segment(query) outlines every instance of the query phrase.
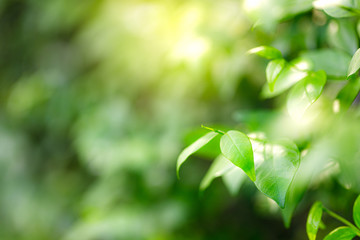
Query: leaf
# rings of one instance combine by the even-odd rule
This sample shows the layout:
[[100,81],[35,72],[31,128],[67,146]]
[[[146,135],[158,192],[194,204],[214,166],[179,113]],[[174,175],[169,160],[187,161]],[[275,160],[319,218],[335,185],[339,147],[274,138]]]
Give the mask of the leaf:
[[305,154],[301,157],[301,163],[291,184],[288,191],[286,201],[285,208],[281,210],[285,226],[288,227],[290,226],[291,218],[298,204],[303,197],[311,181],[312,177],[317,175],[323,171],[323,166],[328,165],[327,160],[329,157],[328,149],[328,145],[322,146],[323,145],[321,141],[320,142],[313,141],[311,147],[304,150]]
[[285,227],[288,228],[290,227],[291,219],[296,207],[302,198],[304,194],[308,187],[310,181],[311,175],[311,173],[309,174],[306,168],[302,167],[303,166],[302,161],[297,172],[292,182],[291,183],[287,192],[286,201],[284,209],[281,209],[281,211],[284,222]]
[[233,165],[228,159],[226,159],[221,153],[214,161],[211,166],[209,170],[207,172],[200,185],[200,190],[202,191],[206,189],[216,177],[220,177],[221,176],[232,169],[233,168],[237,166]]
[[223,175],[222,177],[226,187],[232,195],[236,195],[238,192],[241,186],[246,179],[246,174],[239,168],[235,166],[234,167],[224,174]]
[[353,218],[356,225],[356,226],[360,228],[360,195],[359,195],[356,200],[353,207]]
[[[220,139],[220,134],[219,134],[211,141],[197,151],[195,154],[201,158],[210,159],[214,159],[220,154],[221,154],[219,143]],[[184,140],[184,144],[187,146],[191,145],[194,142],[205,134],[209,132],[208,130],[204,130],[203,128],[199,129],[197,128],[185,136]]]
[[307,76],[307,73],[303,71],[299,70],[293,66],[289,65],[286,65],[280,73],[274,84],[272,92],[269,86],[270,85],[264,85],[264,86],[261,93],[262,97],[268,98],[276,96],[280,94],[288,89],[293,85],[302,79]]
[[[336,162],[338,163],[338,172],[336,176],[340,184],[344,186],[346,189],[351,190],[355,192],[360,193],[360,177],[359,173],[360,165],[360,153],[359,149],[360,143],[360,136],[356,133],[359,133],[360,131],[359,119],[348,114],[341,122],[336,122],[334,124],[342,127],[335,128],[328,132],[327,138],[332,140],[329,145],[329,149],[336,158]],[[343,125],[338,125],[340,123]]]
[[346,19],[338,20],[333,19],[335,20],[330,21],[330,22],[327,29],[327,38],[330,45],[331,46],[343,50],[352,55],[358,48],[358,38],[355,27],[352,23],[352,22]]
[[324,239],[325,240],[351,240],[356,236],[356,232],[352,229],[349,227],[338,227],[327,235]]
[[266,141],[252,140],[254,148],[256,179],[255,184],[258,189],[263,193],[275,201],[281,208],[285,208],[286,196],[291,183],[295,175],[300,163],[300,155],[297,147],[293,142],[285,140],[281,141],[268,142]]
[[275,59],[268,63],[266,70],[266,75],[267,81],[269,85],[269,88],[271,92],[274,90],[274,85],[281,71],[284,67],[286,62],[285,61],[284,59]]
[[301,117],[305,113],[306,109],[314,103],[320,96],[322,92],[324,86],[326,82],[326,73],[323,71],[316,72],[312,72],[306,77],[295,85],[290,91],[287,100],[287,109],[290,115],[291,116],[296,119]]
[[254,164],[254,160],[252,147],[249,138],[243,133],[235,130],[231,130],[226,133],[221,137],[220,144],[220,148],[223,155],[228,159],[235,165],[243,170],[249,177],[252,181],[256,180]]
[[[330,49],[321,49],[319,50],[307,51],[301,54],[300,57],[303,61],[308,63],[311,67],[309,70],[317,71],[324,70],[329,78],[343,78],[342,80],[346,78],[349,64],[351,59],[350,55],[340,50]],[[333,60],[336,59],[336,61]]]
[[[332,161],[328,160],[333,158],[333,152],[328,149],[332,148],[329,145],[329,141],[331,137],[328,136],[322,139],[313,140],[310,147],[303,150],[301,154],[301,162],[296,174],[289,188],[286,200],[285,208],[281,210],[284,221],[286,227],[289,227],[293,213],[299,203],[303,197],[314,177],[317,178],[320,174],[325,172],[329,172],[329,166]],[[333,162],[333,166],[335,165]]]
[[360,49],[358,49],[353,56],[349,65],[348,72],[347,71],[347,76],[353,75],[354,74],[359,70],[360,66]]
[[192,144],[183,150],[179,156],[177,160],[177,175],[179,179],[179,171],[181,166],[188,158],[191,155],[197,151],[208,143],[220,133],[213,132],[209,132],[197,140]]
[[248,51],[249,54],[254,54],[254,53],[258,55],[259,56],[269,59],[275,59],[282,58],[282,56],[281,52],[277,49],[273,47],[267,46],[261,46],[254,48]]
[[321,220],[322,214],[323,213],[322,204],[321,202],[315,202],[311,208],[311,209],[308,216],[306,225],[306,229],[309,240],[315,240]]
[[356,1],[346,0],[337,0],[333,1],[327,0],[317,0],[313,2],[314,9],[315,8],[320,9],[325,11],[328,15],[336,18],[349,17],[354,16],[359,14],[358,11],[358,4],[354,4],[356,3]]
[[342,88],[338,94],[334,103],[334,111],[337,112],[347,110],[351,105],[355,99],[360,90],[360,78],[354,75],[353,77],[349,77],[349,80],[347,84]]

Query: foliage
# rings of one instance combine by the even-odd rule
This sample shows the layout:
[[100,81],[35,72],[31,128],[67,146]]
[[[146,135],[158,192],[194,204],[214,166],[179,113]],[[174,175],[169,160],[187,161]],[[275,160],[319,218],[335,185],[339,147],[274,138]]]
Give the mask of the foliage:
[[360,194],[356,200],[354,204],[353,211],[353,218],[356,224],[356,226],[340,216],[328,209],[323,206],[320,202],[316,202],[312,207],[309,214],[307,221],[307,233],[310,240],[316,239],[317,232],[320,225],[323,211],[329,214],[329,215],[345,224],[346,226],[339,227],[332,231],[327,235],[325,236],[324,240],[340,239],[347,240],[345,239],[351,240],[356,236],[360,236],[360,227],[358,218],[360,214],[360,205],[359,207],[360,199]]
[[[358,1],[268,0],[190,0],[186,1],[148,0],[123,1],[111,0],[72,1],[68,0],[1,0],[0,5],[0,210],[1,220],[0,239],[36,240],[41,239],[129,239],[172,240],[233,239],[302,240],[306,238],[306,216],[312,202],[319,201],[350,219],[349,207],[360,191],[359,170],[359,115],[357,94],[360,88],[356,52],[359,46]],[[176,180],[175,161],[180,151],[206,134],[214,138],[190,149],[181,158],[180,180]],[[336,222],[324,215],[328,229],[336,229]],[[230,133],[232,139],[242,139],[234,142],[222,133]],[[201,128],[201,122],[216,131]],[[317,237],[322,237],[325,232],[320,230]]]
[[[295,208],[308,188],[312,188],[316,178],[320,174],[326,174],[326,178],[320,181],[326,181],[335,177],[344,188],[359,193],[359,187],[360,179],[357,173],[360,166],[359,149],[360,144],[359,131],[359,108],[354,100],[359,93],[358,76],[360,58],[358,46],[359,37],[355,31],[354,22],[358,20],[360,9],[358,1],[323,1],[319,0],[313,2],[313,15],[323,14],[318,10],[322,10],[330,17],[327,27],[327,47],[319,46],[312,49],[298,50],[291,52],[282,52],[272,46],[264,45],[250,49],[247,54],[255,54],[271,61],[266,66],[266,82],[261,91],[261,97],[266,98],[278,97],[288,90],[287,99],[282,98],[278,107],[286,106],[288,118],[284,121],[284,129],[262,130],[261,126],[246,134],[237,130],[232,130],[225,132],[208,128],[222,134],[220,144],[221,154],[216,159],[203,180],[206,184],[201,185],[201,189],[207,187],[213,178],[222,176],[225,182],[225,175],[229,170],[239,168],[243,170],[238,173],[239,177],[245,173],[260,191],[277,203],[281,210],[286,226],[289,226],[291,217]],[[321,203],[317,201],[311,209],[306,227],[309,239],[315,239],[321,220],[322,212],[324,208]],[[329,234],[325,239],[351,239],[358,234],[359,229],[348,224],[350,227],[340,227]],[[284,16],[260,15],[255,14],[259,21],[255,28],[275,29]],[[272,1],[272,7],[283,8],[281,1]],[[289,12],[288,21],[300,12],[296,13]],[[226,162],[226,158],[233,163],[232,167]],[[296,175],[299,171],[307,177]],[[305,170],[299,170],[299,166],[305,166]],[[236,182],[236,189],[239,190],[240,184]],[[231,192],[235,187],[228,187]],[[290,128],[293,134],[287,133]],[[276,140],[286,138],[291,140]],[[329,213],[334,214],[329,210],[325,210]],[[266,135],[272,135],[269,139]]]

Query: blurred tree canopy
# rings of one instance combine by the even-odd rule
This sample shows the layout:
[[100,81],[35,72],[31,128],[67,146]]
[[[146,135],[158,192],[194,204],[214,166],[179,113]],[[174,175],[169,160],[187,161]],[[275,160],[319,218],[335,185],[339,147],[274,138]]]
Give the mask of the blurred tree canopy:
[[[359,148],[359,137],[355,134],[359,128],[359,112],[356,106],[349,116],[330,121],[328,101],[320,101],[321,116],[319,121],[290,126],[284,103],[287,95],[269,99],[262,98],[267,60],[246,54],[249,49],[262,45],[275,46],[288,61],[300,57],[314,61],[316,70],[325,69],[328,79],[323,98],[332,99],[347,84],[346,71],[351,58],[359,46],[358,1],[349,1],[355,12],[319,8],[321,1],[277,0],[266,1],[256,0],[187,1],[147,0],[122,1],[116,0],[93,0],[76,2],[68,0],[1,0],[0,5],[0,193],[1,239],[268,239],[304,239],[307,210],[315,199],[324,201],[328,206],[348,216],[356,194],[342,186],[359,190],[358,182],[324,173],[315,179],[299,206],[290,229],[285,229],[280,213],[272,201],[257,191],[250,182],[245,182],[239,194],[231,196],[221,182],[217,180],[200,198],[198,190],[200,181],[220,149],[215,143],[199,151],[192,162],[183,166],[181,182],[176,179],[175,164],[177,156],[182,149],[206,132],[200,125],[213,125],[225,130],[235,127],[247,132],[262,131],[273,137],[292,137],[301,151],[308,147],[310,138],[317,134],[323,138],[310,143],[318,147],[314,154],[333,155],[328,147],[339,142],[324,143],[323,139],[336,139],[344,144],[338,150],[352,158]],[[353,158],[354,165],[344,163],[341,168],[349,170],[358,163],[359,158]],[[358,82],[352,79],[350,89],[358,89]],[[333,133],[321,132],[334,127]],[[329,60],[321,66],[322,59]],[[345,76],[341,73],[345,65]],[[351,100],[343,104],[351,105]]]

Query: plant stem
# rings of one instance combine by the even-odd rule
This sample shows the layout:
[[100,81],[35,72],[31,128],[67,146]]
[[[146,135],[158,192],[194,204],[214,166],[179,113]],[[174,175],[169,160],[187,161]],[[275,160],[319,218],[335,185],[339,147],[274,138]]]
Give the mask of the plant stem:
[[331,216],[341,222],[347,225],[354,230],[358,237],[359,235],[360,237],[360,229],[359,229],[350,222],[337,214],[334,212],[324,207],[323,208],[324,212],[328,213]]
[[212,128],[202,125],[201,126],[202,128],[215,132],[221,134],[221,135],[225,135],[225,132],[217,129]]

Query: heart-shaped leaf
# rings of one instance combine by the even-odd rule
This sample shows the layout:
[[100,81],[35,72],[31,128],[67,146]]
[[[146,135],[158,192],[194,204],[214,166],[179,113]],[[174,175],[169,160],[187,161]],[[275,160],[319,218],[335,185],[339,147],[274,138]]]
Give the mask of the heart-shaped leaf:
[[282,208],[284,209],[287,192],[299,166],[300,161],[298,148],[293,142],[285,140],[281,141],[268,142],[266,141],[252,140],[252,143],[254,151],[256,178],[255,185],[260,191],[272,199]]
[[356,200],[353,207],[353,217],[354,221],[358,228],[359,227],[360,229],[360,195],[359,195]]
[[352,228],[348,227],[341,227],[337,228],[328,234],[324,239],[325,240],[352,240],[356,235],[356,233]]
[[282,58],[282,56],[281,52],[277,49],[273,47],[267,46],[261,46],[254,48],[248,51],[249,54],[256,54],[259,56],[269,59],[275,59]]
[[243,170],[249,177],[252,181],[256,180],[254,164],[254,160],[252,147],[249,138],[243,133],[235,130],[231,130],[226,133],[221,137],[220,144],[220,148],[223,155],[228,159],[235,165]]
[[294,118],[299,118],[303,115],[307,108],[313,104],[317,100],[321,94],[324,86],[326,82],[326,73],[323,71],[319,71],[317,72],[312,72],[306,77],[298,83],[290,90],[287,100],[287,108],[290,115]]
[[358,49],[353,56],[350,62],[347,75],[348,76],[355,74],[359,69],[360,67],[360,49]]
[[197,140],[192,144],[183,150],[179,156],[177,160],[177,175],[179,178],[179,171],[181,166],[188,158],[191,155],[197,151],[208,143],[218,135],[220,133],[214,132],[209,132]]
[[306,229],[309,240],[315,240],[319,227],[320,224],[323,211],[322,204],[321,202],[315,202],[311,208],[311,209],[308,216],[306,225]]
[[266,76],[270,91],[272,92],[274,89],[274,85],[281,71],[284,67],[286,63],[287,62],[283,59],[275,59],[268,63],[266,70]]

